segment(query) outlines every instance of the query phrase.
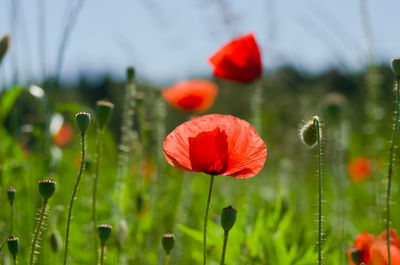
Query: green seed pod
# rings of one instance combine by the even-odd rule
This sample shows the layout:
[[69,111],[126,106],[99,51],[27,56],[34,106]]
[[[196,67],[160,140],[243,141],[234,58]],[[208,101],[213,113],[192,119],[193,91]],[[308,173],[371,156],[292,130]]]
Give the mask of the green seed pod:
[[237,211],[231,206],[227,206],[229,207],[223,208],[221,216],[221,224],[225,232],[229,232],[229,231],[233,226],[236,220],[237,215]]
[[[305,123],[300,130],[300,137],[302,141],[307,147],[312,148],[316,145],[318,140],[316,130],[316,122],[319,122],[319,118],[318,116],[314,116],[313,119],[310,120]],[[321,128],[319,132],[321,136]]]
[[110,236],[112,231],[112,226],[110,224],[104,223],[103,224],[99,224],[97,227],[99,239],[100,239],[101,245],[104,245],[106,241]]
[[9,34],[5,34],[0,40],[0,63],[6,54],[10,46],[10,36]]
[[171,253],[170,252],[173,248],[175,241],[175,235],[171,233],[165,233],[162,238],[162,245],[167,254]]
[[96,117],[98,124],[99,127],[102,128],[107,124],[111,116],[114,106],[114,104],[108,101],[104,100],[99,100],[101,101],[97,101],[96,108],[95,113],[96,111]]
[[15,257],[17,256],[19,249],[19,238],[12,235],[8,238],[7,242],[8,248],[12,256]]
[[133,67],[128,67],[127,70],[127,78],[128,82],[133,82],[133,81],[135,77],[135,68]]
[[400,59],[398,56],[397,58],[393,58],[391,62],[392,65],[392,69],[398,79],[400,76]]
[[16,196],[16,190],[13,186],[9,186],[7,190],[7,194],[8,200],[10,204],[10,206],[12,206]]
[[51,248],[55,253],[62,249],[63,243],[61,235],[59,233],[56,229],[53,229],[50,234],[49,239],[49,241]]
[[90,124],[90,114],[85,112],[80,112],[76,114],[76,122],[78,127],[81,132],[81,135],[84,135],[86,132]]
[[350,251],[351,258],[354,263],[356,264],[360,264],[361,260],[361,252],[360,250],[356,248],[352,248]]
[[54,194],[56,187],[56,181],[53,179],[49,178],[45,178],[39,181],[39,191],[42,197],[46,200],[47,200]]

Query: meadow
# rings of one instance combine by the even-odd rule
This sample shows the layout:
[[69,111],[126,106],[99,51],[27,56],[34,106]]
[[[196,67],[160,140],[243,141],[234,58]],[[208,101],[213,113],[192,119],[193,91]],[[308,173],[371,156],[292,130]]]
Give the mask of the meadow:
[[[83,76],[78,83],[66,84],[50,78],[34,85],[13,84],[2,91],[0,98],[0,264],[205,264],[205,256],[208,264],[277,264],[284,265],[335,264],[400,265],[400,240],[393,229],[390,238],[380,234],[390,228],[397,229],[400,225],[397,148],[397,119],[398,96],[395,83],[400,75],[398,61],[371,64],[358,72],[332,68],[318,74],[306,72],[288,65],[264,74],[257,45],[251,34],[237,38],[234,46],[216,47],[216,53],[211,61],[214,79],[193,79],[162,88],[136,78],[137,69],[133,65],[119,71],[126,71],[126,81],[102,75],[95,83]],[[6,35],[0,43],[0,68],[10,46]],[[207,220],[207,246],[204,246],[204,221]],[[393,178],[388,177],[388,167],[392,167]],[[210,197],[210,174],[213,189]],[[390,240],[390,257],[386,240]],[[388,190],[391,207],[388,211]],[[241,47],[243,37],[248,42]]]

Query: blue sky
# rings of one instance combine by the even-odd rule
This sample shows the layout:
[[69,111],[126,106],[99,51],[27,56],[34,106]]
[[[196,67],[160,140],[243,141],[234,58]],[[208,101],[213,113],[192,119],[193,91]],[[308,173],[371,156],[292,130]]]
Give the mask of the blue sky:
[[[121,0],[114,1],[104,0],[84,0],[84,4],[66,50],[61,76],[65,79],[77,77],[80,72],[100,73],[108,72],[118,77],[123,77],[125,66],[134,65],[140,77],[161,84],[167,84],[178,79],[200,76],[210,76],[212,71],[206,60],[217,48],[233,37],[250,31],[254,32],[262,50],[263,64],[266,71],[288,63],[313,71],[323,70],[330,66],[338,66],[348,70],[363,67],[368,60],[368,44],[361,20],[360,1],[367,1],[372,29],[372,52],[378,61],[388,61],[393,57],[400,55],[400,33],[398,35],[400,0],[338,0],[334,1],[308,0]],[[40,80],[42,67],[40,62],[38,25],[39,17],[45,19],[45,66],[48,74],[53,74],[67,6],[79,0],[0,0],[0,35],[11,31],[13,42],[12,52],[6,59],[0,73],[0,84],[10,79],[16,62],[20,80]],[[12,22],[11,1],[18,2],[17,22]],[[46,7],[39,13],[37,4],[42,1]]]

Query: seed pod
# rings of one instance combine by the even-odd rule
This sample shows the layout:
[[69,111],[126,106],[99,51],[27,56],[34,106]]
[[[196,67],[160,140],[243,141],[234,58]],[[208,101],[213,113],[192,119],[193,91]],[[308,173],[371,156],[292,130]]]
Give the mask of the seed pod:
[[97,101],[96,108],[95,113],[96,111],[96,117],[98,125],[100,128],[104,128],[104,127],[108,122],[111,116],[114,106],[114,104],[108,101],[104,100],[99,100],[101,101]]
[[392,69],[395,74],[397,78],[400,78],[400,59],[398,56],[397,58],[393,58],[391,62],[392,66]]
[[133,82],[133,81],[135,77],[135,68],[133,67],[128,67],[127,70],[127,78],[128,82]]
[[45,178],[39,181],[39,191],[42,197],[46,200],[47,200],[54,194],[56,187],[56,183],[54,179],[49,178]]
[[104,223],[103,224],[99,224],[97,227],[99,239],[100,239],[101,245],[104,245],[106,241],[110,236],[112,231],[112,226],[110,224]]
[[12,235],[8,238],[7,242],[8,248],[12,256],[15,257],[17,256],[19,249],[19,238]]
[[89,127],[91,118],[90,119],[90,114],[85,112],[80,112],[76,114],[76,122],[79,129],[81,131],[81,135],[84,135]]
[[63,243],[62,238],[58,231],[55,229],[53,229],[50,234],[49,239],[49,241],[51,248],[54,252],[58,252],[61,248],[62,250]]
[[171,233],[165,233],[162,238],[162,245],[167,254],[171,253],[170,252],[173,248],[175,241],[175,235]]
[[10,46],[10,36],[9,34],[5,34],[0,40],[0,62],[1,62],[3,58],[6,54]]
[[237,211],[231,206],[227,206],[229,207],[223,208],[221,216],[221,224],[225,232],[229,232],[229,231],[233,226],[236,220],[237,215]]
[[10,204],[10,206],[12,206],[16,196],[16,190],[13,186],[9,186],[7,190],[7,194],[8,200]]
[[[319,118],[318,116],[314,116],[313,119],[310,120],[305,123],[300,130],[300,137],[302,141],[307,147],[312,148],[317,144],[317,139],[318,141],[316,130],[317,122],[319,122]],[[321,128],[319,131],[319,132],[321,136]]]

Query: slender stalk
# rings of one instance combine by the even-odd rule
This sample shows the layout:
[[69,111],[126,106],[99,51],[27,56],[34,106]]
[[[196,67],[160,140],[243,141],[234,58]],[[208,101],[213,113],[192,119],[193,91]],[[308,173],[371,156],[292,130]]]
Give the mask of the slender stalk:
[[314,122],[316,130],[318,149],[318,165],[319,163],[318,170],[319,185],[318,198],[318,265],[322,265],[322,155],[321,144],[320,125],[318,117],[317,119],[314,119]]
[[13,264],[16,265],[18,264],[16,256],[14,256],[13,259]]
[[390,219],[391,217],[390,206],[391,184],[392,180],[393,168],[394,156],[395,140],[398,130],[399,115],[400,109],[400,93],[399,89],[400,83],[400,78],[397,78],[396,83],[396,105],[395,114],[394,127],[390,143],[389,156],[389,165],[387,179],[386,202],[386,239],[387,247],[388,261],[388,265],[391,265],[390,244]]
[[83,132],[81,135],[81,145],[82,153],[80,169],[76,181],[73,191],[69,207],[66,232],[65,243],[64,259],[64,263],[62,264],[66,265],[67,264],[68,250],[69,237],[70,225],[72,217],[72,211],[73,205],[77,191],[82,174],[84,169],[86,145],[85,147],[85,135]]
[[212,192],[213,184],[214,180],[214,176],[212,174],[210,180],[208,196],[206,209],[204,222],[203,241],[203,265],[207,264],[206,263],[207,255],[207,227],[208,215],[210,204]]
[[14,208],[12,204],[11,208],[10,221],[11,225],[9,226],[11,226],[10,231],[10,236],[13,232],[14,222]]
[[104,254],[105,246],[104,243],[101,247],[101,254],[100,261],[100,265],[103,265],[104,263]]
[[42,232],[42,227],[45,214],[47,205],[47,199],[44,199],[40,212],[39,216],[39,220],[36,226],[32,243],[31,248],[30,260],[29,264],[32,265],[34,264],[35,260],[35,253],[36,253],[35,249]]
[[225,263],[225,257],[227,244],[228,240],[228,236],[229,232],[227,231],[225,231],[224,234],[223,248],[221,260],[220,265],[224,265]]
[[170,261],[170,254],[168,253],[165,258],[164,265],[169,265]]
[[92,201],[92,220],[94,241],[94,244],[95,264],[98,264],[98,250],[97,231],[97,219],[96,208],[97,194],[97,190],[99,174],[100,162],[102,150],[102,146],[104,131],[101,127],[100,129],[99,127],[97,135],[96,148],[96,166],[94,180],[93,184]]

